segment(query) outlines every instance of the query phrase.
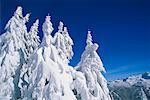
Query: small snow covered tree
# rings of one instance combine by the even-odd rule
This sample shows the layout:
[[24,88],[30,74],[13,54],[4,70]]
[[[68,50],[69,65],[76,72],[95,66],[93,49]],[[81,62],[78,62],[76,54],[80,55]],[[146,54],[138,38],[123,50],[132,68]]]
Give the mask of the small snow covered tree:
[[73,52],[72,48],[73,42],[70,36],[69,35],[67,28],[68,27],[63,27],[64,23],[63,25],[63,22],[60,22],[58,28],[58,32],[55,33],[54,38],[54,44],[56,47],[58,51],[60,56],[63,60],[64,62],[69,63],[69,61],[72,57],[74,53]]
[[63,33],[64,39],[66,50],[66,55],[69,62],[70,58],[71,60],[73,55],[74,54],[72,49],[73,41],[69,35],[67,28],[68,27],[64,27],[64,29]]
[[[1,86],[0,93],[0,98],[3,99],[8,100],[13,99],[17,99],[17,98],[20,94],[20,92],[18,86],[18,82],[20,71],[20,70],[22,66],[25,61],[25,57],[26,53],[25,54],[26,48],[26,42],[25,37],[27,34],[27,29],[25,24],[28,20],[29,18],[29,14],[27,14],[24,18],[22,14],[22,9],[21,7],[17,7],[17,9],[15,12],[13,17],[7,23],[5,28],[6,32],[0,36],[0,55],[3,55],[1,56],[0,57],[0,75],[2,75],[0,85]],[[4,85],[6,86],[3,86]]]
[[54,38],[54,44],[56,47],[58,51],[60,56],[64,62],[68,63],[68,60],[66,54],[67,51],[66,50],[65,42],[64,37],[62,33],[63,33],[63,24],[64,26],[63,22],[60,22],[58,28],[58,32],[55,33]]
[[33,53],[34,50],[37,49],[40,43],[40,39],[38,35],[38,31],[39,21],[38,19],[34,22],[36,23],[32,23],[34,24],[32,25],[30,30],[28,34],[29,40],[28,38],[27,42],[29,46],[29,52],[28,50],[29,54]]
[[86,44],[86,49],[88,49],[88,47],[89,47],[93,44],[92,41],[91,31],[88,31],[86,43],[87,45]]
[[[78,70],[84,73],[86,80],[87,87],[89,91],[89,95],[86,100],[111,100],[110,96],[109,95],[109,91],[107,87],[107,82],[106,80],[101,73],[102,71],[105,72],[105,70],[103,66],[103,64],[99,56],[96,51],[98,48],[98,44],[94,43],[93,45],[92,41],[92,37],[90,31],[88,31],[87,39],[86,44],[87,42],[87,45],[84,52],[83,53],[81,57],[81,60],[78,65],[77,70]],[[85,100],[84,97],[81,97],[81,100]],[[79,94],[83,94],[81,93],[83,92],[79,93]]]

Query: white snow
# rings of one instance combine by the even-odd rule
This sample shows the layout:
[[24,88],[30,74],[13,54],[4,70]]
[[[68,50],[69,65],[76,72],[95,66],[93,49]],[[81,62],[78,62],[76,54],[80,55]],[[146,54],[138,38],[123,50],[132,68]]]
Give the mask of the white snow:
[[64,27],[63,21],[59,23],[58,30],[54,35],[54,37],[50,35],[54,30],[53,26],[51,22],[51,17],[46,15],[45,21],[42,26],[43,34],[43,38],[41,44],[39,39],[38,32],[39,20],[37,19],[31,27],[29,33],[27,30],[26,24],[29,20],[30,13],[23,17],[23,16],[21,7],[18,7],[13,16],[8,22],[5,28],[6,32],[0,36],[0,80],[0,99],[4,100],[8,100],[12,99],[17,100],[17,99],[26,100],[82,100],[111,100],[107,86],[107,81],[100,72],[105,72],[105,68],[103,66],[101,59],[96,51],[99,47],[97,43],[92,43],[92,38],[90,30],[88,32],[85,50],[82,55],[80,61],[76,67],[69,66],[69,62],[72,58],[74,54],[72,47],[74,43],[69,34],[67,27]]

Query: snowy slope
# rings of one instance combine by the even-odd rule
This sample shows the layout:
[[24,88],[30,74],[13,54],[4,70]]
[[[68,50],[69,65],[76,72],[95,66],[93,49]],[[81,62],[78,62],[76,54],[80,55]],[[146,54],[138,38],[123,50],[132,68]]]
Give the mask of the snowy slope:
[[150,100],[150,72],[145,72],[147,73],[137,75],[131,76],[127,78],[122,80],[118,80],[110,82],[109,83],[109,89],[111,90],[111,94],[114,96],[114,100]]

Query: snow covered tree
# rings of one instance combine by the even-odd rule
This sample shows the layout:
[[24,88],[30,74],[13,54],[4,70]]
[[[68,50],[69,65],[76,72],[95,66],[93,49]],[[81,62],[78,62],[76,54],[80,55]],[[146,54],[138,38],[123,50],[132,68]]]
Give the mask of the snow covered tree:
[[63,22],[60,22],[58,28],[58,32],[55,33],[54,38],[54,44],[56,47],[58,51],[60,56],[63,60],[64,62],[68,63],[68,60],[66,54],[67,51],[66,50],[65,42],[64,37],[62,33],[63,33],[63,24],[64,26]]
[[63,22],[60,22],[58,28],[58,32],[55,33],[54,38],[54,44],[56,47],[58,51],[60,56],[63,60],[64,62],[69,63],[69,61],[72,57],[74,53],[73,52],[72,48],[73,42],[70,36],[69,35],[69,34],[66,26],[65,28]]
[[27,48],[26,51],[28,55],[27,56],[26,63],[23,64],[21,70],[20,77],[18,85],[20,89],[21,92],[23,92],[23,87],[26,83],[25,78],[27,77],[23,75],[27,72],[27,71],[30,66],[29,64],[29,60],[32,55],[37,48],[38,50],[38,48],[40,44],[40,40],[38,34],[37,36],[38,32],[38,28],[39,20],[37,19],[33,25],[32,25],[30,30],[27,36],[26,35],[27,44],[28,44],[26,48]]
[[[1,85],[0,94],[0,98],[7,100],[14,99],[18,99],[16,98],[20,95],[19,93],[18,82],[20,71],[20,70],[22,66],[25,61],[26,42],[25,37],[27,33],[27,29],[25,24],[28,20],[29,18],[29,14],[27,14],[24,18],[22,14],[22,9],[21,7],[17,7],[17,9],[15,12],[13,17],[7,23],[5,28],[6,32],[0,36],[0,46],[1,50],[0,51],[0,55],[3,55],[1,56],[0,57],[0,74],[2,75],[0,85]],[[6,84],[5,85],[5,86],[2,85]]]
[[[51,35],[51,34],[54,29],[52,25],[50,16],[46,16],[45,21],[43,24],[42,29],[44,34],[43,39],[47,36],[51,37],[50,38],[50,40],[53,44],[53,39]],[[41,44],[42,45],[44,45],[43,40]]]
[[87,45],[86,44],[86,49],[87,49],[93,44],[92,41],[91,31],[88,31],[86,43]]
[[[42,44],[34,53],[31,59],[29,60],[30,64],[30,68],[29,68],[27,73],[23,76],[26,76],[26,79],[27,85],[24,85],[24,90],[22,94],[22,99],[25,100],[29,100],[33,99],[38,100],[76,100],[76,99],[70,87],[73,80],[70,74],[66,73],[67,69],[65,69],[66,65],[61,59],[55,46],[53,46],[51,39],[51,34],[53,27],[52,29],[51,25],[46,25],[51,23],[50,20],[50,16],[47,16],[45,21],[43,25],[44,35],[42,42]],[[44,27],[47,26],[49,27]]]
[[[105,72],[105,70],[103,66],[103,64],[99,56],[96,51],[98,48],[98,44],[94,43],[93,45],[92,41],[92,37],[90,31],[88,31],[87,39],[86,44],[87,42],[87,45],[84,52],[83,53],[81,57],[81,60],[78,65],[77,70],[78,70],[84,73],[86,80],[87,87],[89,91],[89,97],[86,97],[89,99],[85,99],[88,100],[111,100],[110,96],[109,95],[109,91],[107,87],[107,82],[106,80],[101,73],[102,71]],[[85,100],[84,98],[82,97],[81,96],[81,100]],[[79,93],[79,94],[83,94],[81,93],[83,92]]]
[[29,38],[27,41],[27,42],[29,46],[28,50],[30,51],[28,51],[30,55],[32,53],[33,53],[34,50],[37,49],[40,44],[40,39],[38,35],[38,31],[39,21],[38,19],[34,22],[36,23],[32,23],[34,24],[32,25],[30,30],[28,34],[28,38]]
[[64,27],[64,29],[63,33],[64,39],[66,50],[66,55],[69,62],[70,58],[71,60],[73,55],[74,54],[72,49],[73,41],[69,35],[67,28],[68,27]]

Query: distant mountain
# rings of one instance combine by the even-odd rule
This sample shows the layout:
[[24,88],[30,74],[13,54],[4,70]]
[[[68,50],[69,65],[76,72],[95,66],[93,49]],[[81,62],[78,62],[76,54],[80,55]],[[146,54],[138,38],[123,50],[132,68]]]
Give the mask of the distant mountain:
[[111,95],[114,99],[115,100],[150,100],[150,72],[145,72],[147,73],[131,76],[129,77],[121,80],[117,80],[109,82],[109,87],[111,94]]

